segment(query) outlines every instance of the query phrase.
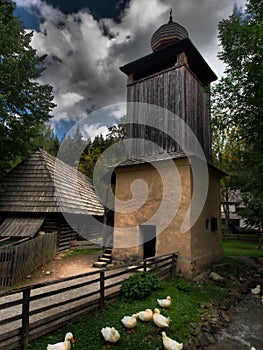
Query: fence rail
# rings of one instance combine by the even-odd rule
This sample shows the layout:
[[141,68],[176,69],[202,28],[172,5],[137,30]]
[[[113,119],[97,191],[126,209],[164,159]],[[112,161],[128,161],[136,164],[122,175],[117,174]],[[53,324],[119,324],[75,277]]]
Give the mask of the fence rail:
[[260,232],[250,231],[241,231],[239,232],[223,232],[222,235],[223,240],[232,240],[249,241],[253,241],[257,242],[259,240]]
[[47,262],[53,259],[56,253],[56,233],[50,233],[34,238],[34,239],[25,241],[16,245],[10,245],[4,246],[0,248],[0,286],[9,286],[14,284],[18,282],[33,271]]
[[120,295],[120,289],[122,281],[138,271],[150,271],[164,279],[175,274],[177,254],[170,254],[146,259],[134,266],[130,265],[126,265],[119,268],[105,269],[84,274],[72,277],[65,278],[55,281],[34,285],[0,293],[0,335],[1,341],[0,346],[0,350],[10,350],[18,346],[27,347],[29,342],[83,316],[87,315],[89,311],[96,309],[102,310],[106,303],[113,301]]

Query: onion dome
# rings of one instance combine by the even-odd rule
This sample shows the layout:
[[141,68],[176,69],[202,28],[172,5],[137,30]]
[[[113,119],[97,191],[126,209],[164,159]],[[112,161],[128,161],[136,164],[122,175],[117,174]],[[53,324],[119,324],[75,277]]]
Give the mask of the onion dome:
[[173,22],[172,15],[172,11],[171,9],[169,22],[163,25],[152,35],[151,42],[151,46],[153,51],[157,51],[176,42],[186,38],[189,36],[187,31],[184,27],[179,24],[175,22]]

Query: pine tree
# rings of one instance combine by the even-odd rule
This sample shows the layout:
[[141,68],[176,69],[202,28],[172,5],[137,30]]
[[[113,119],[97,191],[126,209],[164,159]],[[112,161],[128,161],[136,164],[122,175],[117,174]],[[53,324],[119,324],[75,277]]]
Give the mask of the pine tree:
[[38,56],[35,50],[30,45],[32,34],[27,32],[18,18],[14,16],[15,4],[10,0],[1,0],[0,3],[0,176],[10,169],[18,158],[22,158],[28,155],[32,141],[39,133],[39,131],[44,124],[50,117],[49,113],[55,105],[52,102],[52,86],[40,84],[38,80],[44,70],[43,63],[45,56]]

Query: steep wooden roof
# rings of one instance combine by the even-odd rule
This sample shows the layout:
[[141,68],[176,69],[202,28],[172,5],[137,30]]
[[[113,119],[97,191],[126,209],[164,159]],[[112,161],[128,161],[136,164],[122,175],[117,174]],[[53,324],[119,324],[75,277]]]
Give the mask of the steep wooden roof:
[[38,150],[32,154],[13,169],[0,181],[0,212],[4,212],[51,213],[63,212],[67,213],[78,214],[103,215],[104,209],[95,191],[91,181],[84,175],[68,165],[52,156],[44,150]]
[[177,55],[182,52],[185,52],[187,56],[188,64],[191,70],[205,86],[217,79],[217,77],[199,52],[189,38],[184,39],[179,41],[162,49],[152,53],[120,67],[120,70],[127,75],[133,75],[133,79],[137,80],[137,79],[148,76],[155,73],[159,72],[164,69],[170,68],[174,66],[177,60]]

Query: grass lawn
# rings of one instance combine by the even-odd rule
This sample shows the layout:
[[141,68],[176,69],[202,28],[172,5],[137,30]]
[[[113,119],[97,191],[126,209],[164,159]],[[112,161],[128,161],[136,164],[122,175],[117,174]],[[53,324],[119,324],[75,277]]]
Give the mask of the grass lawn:
[[226,240],[228,241],[223,241],[223,247],[225,255],[226,256],[244,256],[255,257],[259,257],[263,256],[263,249],[259,250],[258,247],[258,243],[255,241],[251,241],[231,240]]
[[223,242],[226,265],[216,271],[226,277],[228,282],[225,286],[220,286],[209,280],[202,283],[193,283],[180,278],[171,279],[164,282],[161,289],[154,291],[144,300],[128,302],[121,298],[117,301],[109,305],[102,311],[97,311],[78,321],[54,332],[40,338],[34,341],[30,342],[28,349],[37,350],[46,350],[47,344],[53,344],[64,340],[64,337],[67,332],[72,332],[76,341],[72,348],[74,350],[106,350],[107,348],[104,340],[101,334],[101,328],[108,326],[116,328],[119,332],[121,337],[119,341],[116,345],[116,349],[121,350],[150,350],[163,349],[162,338],[153,322],[144,325],[139,319],[134,334],[127,334],[121,322],[122,316],[131,315],[147,308],[153,309],[158,306],[156,299],[160,299],[164,298],[169,294],[172,298],[172,305],[170,309],[160,311],[165,316],[169,316],[171,320],[170,326],[166,331],[168,336],[180,342],[187,342],[191,332],[192,326],[199,323],[203,314],[211,311],[201,308],[200,303],[215,303],[223,299],[227,296],[231,281],[228,277],[232,272],[239,276],[248,268],[246,264],[236,259],[232,259],[231,256],[263,256],[263,251],[257,250],[257,242],[233,241],[228,240]]
[[153,309],[158,306],[156,299],[165,298],[169,294],[172,298],[172,305],[170,309],[160,311],[165,316],[169,316],[171,320],[170,326],[167,330],[167,335],[180,342],[187,342],[193,324],[199,322],[203,312],[207,312],[200,307],[200,303],[205,302],[215,302],[226,297],[226,290],[218,286],[211,281],[204,283],[191,283],[181,279],[177,278],[164,282],[162,288],[157,291],[152,292],[145,300],[128,302],[121,298],[101,312],[95,312],[73,324],[71,324],[51,334],[38,339],[30,343],[28,349],[41,350],[45,350],[48,343],[55,343],[63,340],[66,332],[72,332],[76,341],[73,347],[74,350],[102,350],[107,349],[106,345],[100,331],[105,326],[115,327],[119,332],[121,336],[119,341],[116,345],[116,349],[123,350],[148,350],[163,349],[161,334],[157,332],[157,329],[153,322],[145,324],[138,320],[135,333],[128,335],[121,322],[122,317],[126,315],[131,315],[147,308]]

